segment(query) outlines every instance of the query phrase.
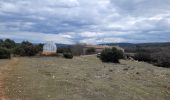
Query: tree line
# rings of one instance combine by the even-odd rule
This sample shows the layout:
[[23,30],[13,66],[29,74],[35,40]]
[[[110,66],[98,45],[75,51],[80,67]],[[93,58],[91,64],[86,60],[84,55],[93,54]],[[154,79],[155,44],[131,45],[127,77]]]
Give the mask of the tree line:
[[10,55],[19,56],[34,56],[43,50],[42,47],[43,49],[43,44],[34,44],[28,41],[24,41],[20,43],[16,43],[16,42],[10,39],[6,39],[4,40],[0,39],[0,59],[9,58],[12,56]]
[[170,44],[168,46],[168,44],[166,45],[146,45],[148,46],[142,45],[138,45],[134,47],[127,47],[125,48],[125,52],[130,53],[132,53],[135,54],[130,56],[135,59],[135,60],[147,62],[153,64],[157,66],[170,68]]

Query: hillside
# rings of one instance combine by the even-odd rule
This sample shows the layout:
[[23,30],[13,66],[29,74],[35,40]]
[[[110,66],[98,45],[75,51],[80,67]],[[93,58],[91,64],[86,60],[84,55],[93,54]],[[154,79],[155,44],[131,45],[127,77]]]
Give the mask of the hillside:
[[158,43],[160,42],[156,43],[135,43],[137,44],[133,43],[113,43],[99,44],[100,45],[105,45],[114,46],[127,47],[134,47],[138,46],[145,47],[170,47],[170,42],[166,42]]
[[[7,96],[13,100],[168,100],[170,97],[170,69],[157,67],[143,62],[138,62],[132,61],[122,60],[120,64],[102,63],[99,59],[94,56],[82,56],[80,57],[74,57],[74,59],[68,59],[51,57],[31,58],[14,58],[10,60],[0,60],[0,66],[2,74],[5,74],[6,78],[4,81],[4,91]],[[3,68],[3,66],[5,63],[7,67]]]

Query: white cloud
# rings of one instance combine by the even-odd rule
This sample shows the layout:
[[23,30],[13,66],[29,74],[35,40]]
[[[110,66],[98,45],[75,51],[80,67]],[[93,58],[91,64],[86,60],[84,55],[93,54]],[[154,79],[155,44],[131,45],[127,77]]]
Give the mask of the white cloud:
[[112,38],[89,38],[81,40],[80,43],[94,44],[108,43],[116,43],[123,42],[127,42],[127,40],[123,38],[116,38],[110,37]]
[[69,36],[60,34],[48,34],[40,33],[24,32],[11,32],[13,33],[9,32],[11,33],[2,33],[0,34],[0,38],[4,39],[6,38],[10,38],[15,40],[19,40],[16,42],[20,42],[24,40],[28,41],[39,42],[53,41],[57,43],[69,44],[73,44],[74,42],[75,41],[71,40]]
[[53,40],[57,42],[73,43],[76,42],[90,42],[99,43],[103,38],[107,42],[115,42],[132,41],[134,42],[140,39],[141,41],[146,42],[146,38],[149,36],[151,40],[157,41],[161,41],[159,37],[158,33],[164,34],[164,40],[169,41],[166,37],[170,38],[168,32],[170,32],[170,0],[0,0],[0,33],[3,33],[3,37],[24,39],[23,37],[27,37],[26,39],[36,41],[41,41],[41,39],[37,37],[41,35],[43,36],[42,40]]

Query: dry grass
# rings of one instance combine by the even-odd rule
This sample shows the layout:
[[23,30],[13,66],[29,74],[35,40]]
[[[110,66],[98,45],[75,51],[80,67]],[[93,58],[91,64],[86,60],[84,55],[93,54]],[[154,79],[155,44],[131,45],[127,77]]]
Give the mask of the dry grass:
[[[98,59],[94,56],[84,56],[82,57],[76,57],[73,59],[68,59],[51,57],[35,58],[14,58],[18,60],[18,62],[12,65],[13,69],[8,71],[8,73],[5,83],[6,81],[5,93],[13,100],[169,100],[170,96],[170,69],[157,67],[151,65],[146,63],[140,62],[128,61],[122,60],[120,64],[103,63]],[[5,61],[0,61],[0,66],[1,64]],[[12,61],[6,61],[7,63]]]

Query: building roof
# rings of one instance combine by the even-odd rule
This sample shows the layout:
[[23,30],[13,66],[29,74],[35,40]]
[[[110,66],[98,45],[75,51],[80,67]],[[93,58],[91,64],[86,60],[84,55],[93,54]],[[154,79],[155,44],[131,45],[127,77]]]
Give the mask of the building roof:
[[110,46],[106,46],[96,45],[86,45],[83,47],[87,48],[91,48],[100,49],[111,48]]
[[124,49],[118,46],[113,46],[101,45],[85,45],[84,48],[90,48],[101,49],[110,48],[114,47],[120,50],[124,51]]

